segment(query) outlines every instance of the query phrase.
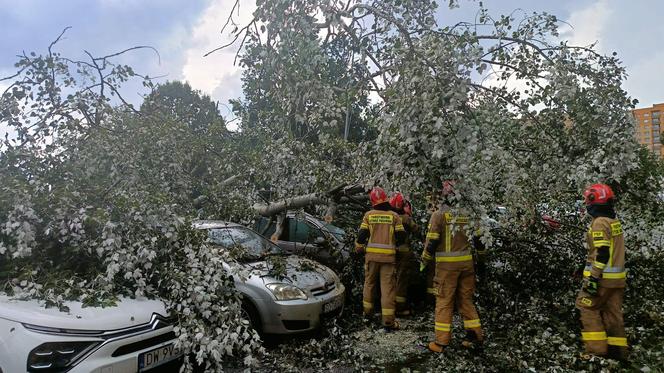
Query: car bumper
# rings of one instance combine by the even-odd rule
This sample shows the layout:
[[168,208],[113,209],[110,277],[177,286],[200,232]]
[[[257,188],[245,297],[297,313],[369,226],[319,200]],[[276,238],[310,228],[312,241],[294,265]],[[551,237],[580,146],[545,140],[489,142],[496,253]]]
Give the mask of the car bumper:
[[[262,305],[258,307],[263,323],[263,332],[273,334],[292,334],[305,332],[313,330],[319,327],[322,319],[326,317],[333,317],[339,314],[342,310],[344,306],[345,287],[340,283],[335,289],[325,294],[311,297],[307,300],[277,301],[266,302]],[[326,304],[335,305],[339,305],[325,313]]]
[[[139,368],[139,355],[158,349],[166,349],[173,348],[176,340],[172,327],[168,327],[153,332],[109,342],[101,347],[75,367],[71,372],[111,373],[126,372],[136,372]],[[174,349],[174,353],[165,363],[154,366],[145,372],[179,372],[182,361],[182,353]],[[153,343],[145,343],[150,340],[159,342]],[[119,352],[120,348],[124,348],[124,352]],[[134,346],[127,349],[126,346]]]
[[[70,336],[62,334],[53,334],[38,332],[25,328],[22,324],[5,320],[0,320],[0,326],[12,331],[6,336],[0,337],[0,368],[4,372],[17,372],[26,370],[29,352],[43,343],[52,342],[96,341],[100,344],[74,365],[68,372],[73,373],[85,372],[102,373],[114,373],[135,372],[139,371],[139,355],[160,348],[167,348],[175,343],[175,336],[171,325],[163,328],[105,339],[93,337]],[[178,372],[182,362],[179,351],[172,355],[176,358],[156,367],[146,372]]]

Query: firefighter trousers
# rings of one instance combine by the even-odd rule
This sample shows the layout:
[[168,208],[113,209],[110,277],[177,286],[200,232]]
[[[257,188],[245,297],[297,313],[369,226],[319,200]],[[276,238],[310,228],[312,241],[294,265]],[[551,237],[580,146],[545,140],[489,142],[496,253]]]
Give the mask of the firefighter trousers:
[[386,263],[366,261],[364,266],[365,274],[365,279],[363,293],[363,308],[365,316],[370,316],[373,311],[373,295],[379,280],[380,282],[380,295],[382,319],[383,325],[390,326],[394,323],[395,317],[396,269],[395,263]]
[[580,311],[580,317],[582,325],[582,339],[587,353],[599,356],[606,356],[618,359],[625,359],[627,352],[627,341],[624,327],[622,307],[624,292],[624,288],[607,288],[599,286],[597,296],[591,296],[583,290],[577,295],[576,306]]
[[396,302],[396,312],[402,312],[407,310],[407,293],[410,276],[411,274],[412,260],[414,256],[411,250],[406,251],[401,251],[397,253],[396,276],[396,294],[395,298]]
[[468,338],[474,341],[481,342],[484,340],[484,335],[482,330],[478,313],[474,304],[473,299],[475,288],[475,275],[473,270],[458,271],[445,270],[441,271],[437,271],[434,280],[434,287],[437,292],[436,298],[435,319],[435,343],[445,346],[449,344],[451,337],[451,329],[455,304],[464,321],[464,327],[467,332]]

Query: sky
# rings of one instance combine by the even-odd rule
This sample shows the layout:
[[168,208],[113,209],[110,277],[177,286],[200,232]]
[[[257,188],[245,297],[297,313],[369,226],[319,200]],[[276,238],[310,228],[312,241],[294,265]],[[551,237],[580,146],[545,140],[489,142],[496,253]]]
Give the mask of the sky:
[[[233,0],[34,0],[0,0],[0,76],[10,75],[14,70],[13,65],[22,51],[44,53],[49,44],[66,26],[72,26],[56,49],[70,58],[84,58],[86,50],[95,55],[105,55],[138,45],[148,45],[158,49],[159,55],[147,49],[126,54],[116,61],[131,65],[137,72],[151,76],[161,76],[160,80],[185,80],[220,103],[220,109],[226,118],[231,116],[227,100],[242,96],[241,69],[233,63],[235,51],[230,49],[204,57],[205,53],[229,41],[229,36],[219,33],[233,5]],[[600,52],[608,54],[615,51],[624,62],[629,75],[624,87],[631,96],[639,100],[639,108],[664,101],[664,76],[662,69],[664,58],[664,48],[659,49],[664,32],[664,0],[483,0],[492,15],[509,14],[516,10],[515,15],[546,11],[569,23],[561,25],[561,36],[576,45],[587,45],[596,42]],[[471,0],[460,0],[461,8],[451,10],[442,5],[438,13],[438,24],[443,25],[475,19],[477,3]],[[250,19],[254,0],[243,0],[234,17],[241,22]],[[136,88],[127,99],[140,104],[141,97]],[[0,81],[0,92],[5,89]],[[441,4],[446,5],[448,1],[440,0]]]

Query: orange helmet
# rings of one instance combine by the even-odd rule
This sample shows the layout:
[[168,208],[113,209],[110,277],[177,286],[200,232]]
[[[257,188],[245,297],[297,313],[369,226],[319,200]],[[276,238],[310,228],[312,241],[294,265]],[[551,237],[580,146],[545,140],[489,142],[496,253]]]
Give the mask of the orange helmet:
[[589,186],[584,192],[584,201],[586,205],[602,205],[607,204],[614,201],[615,197],[614,193],[608,185],[599,183]]
[[385,191],[380,187],[374,187],[371,191],[369,195],[370,197],[370,201],[372,206],[376,206],[380,204],[388,202],[388,197]]
[[405,199],[402,193],[398,192],[395,192],[391,197],[389,201],[390,204],[393,209],[397,211],[402,211],[404,208],[405,203]]
[[404,213],[410,216],[412,216],[412,206],[410,202],[411,201],[406,200],[404,203],[404,208],[403,206]]

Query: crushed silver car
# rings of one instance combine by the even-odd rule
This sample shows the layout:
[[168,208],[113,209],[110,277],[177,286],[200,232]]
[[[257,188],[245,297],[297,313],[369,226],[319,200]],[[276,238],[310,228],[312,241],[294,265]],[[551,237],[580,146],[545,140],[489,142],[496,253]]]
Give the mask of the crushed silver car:
[[313,330],[319,327],[323,318],[336,316],[343,310],[345,287],[333,271],[320,263],[288,253],[281,248],[252,230],[238,224],[220,221],[199,221],[194,223],[194,228],[206,231],[211,242],[224,250],[232,250],[241,268],[232,269],[230,264],[223,264],[234,276],[236,288],[243,296],[243,309],[245,316],[259,333],[280,334],[291,334]]

